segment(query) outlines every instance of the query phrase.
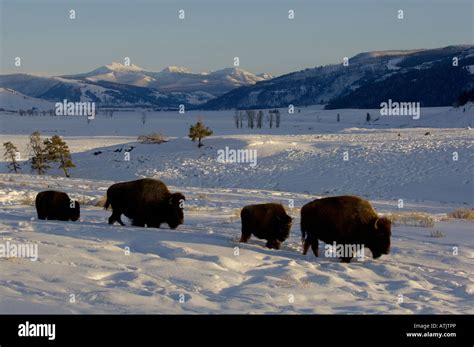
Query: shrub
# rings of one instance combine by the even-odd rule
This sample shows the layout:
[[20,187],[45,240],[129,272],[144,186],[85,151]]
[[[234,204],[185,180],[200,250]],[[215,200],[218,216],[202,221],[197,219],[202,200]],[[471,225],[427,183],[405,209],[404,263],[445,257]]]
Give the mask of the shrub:
[[149,133],[151,134],[141,135],[137,138],[139,142],[145,144],[160,144],[166,142],[168,142],[167,141],[164,136],[160,133]]
[[470,221],[474,221],[474,211],[473,209],[469,210],[462,209],[458,209],[454,211],[447,214],[449,218],[464,219]]
[[400,213],[394,213],[387,216],[392,222],[395,225],[413,226],[420,227],[434,227],[434,219],[430,215],[422,213],[412,212],[404,212]]
[[434,230],[436,231],[431,231],[430,236],[434,238],[441,238],[446,236],[441,232],[438,230]]

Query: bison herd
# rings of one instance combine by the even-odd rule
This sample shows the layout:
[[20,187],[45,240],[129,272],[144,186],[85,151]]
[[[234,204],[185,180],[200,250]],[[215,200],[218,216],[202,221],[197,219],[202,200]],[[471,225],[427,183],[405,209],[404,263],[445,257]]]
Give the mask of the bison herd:
[[[390,252],[391,222],[388,218],[378,216],[368,201],[354,196],[338,196],[314,200],[301,208],[301,228],[303,251],[305,256],[310,246],[316,258],[318,255],[319,240],[328,244],[349,245],[360,245],[371,250],[374,259]],[[134,226],[159,228],[164,222],[173,230],[185,221],[183,212],[185,196],[179,192],[171,193],[162,181],[146,178],[133,181],[114,184],[107,190],[105,209],[112,207],[112,214],[108,220],[109,224],[116,222],[124,225],[121,219],[122,214],[129,218]],[[242,229],[240,242],[247,242],[252,235],[267,241],[266,246],[271,249],[280,249],[282,243],[289,238],[293,218],[287,214],[283,205],[274,203],[246,205],[240,212]],[[80,217],[80,203],[70,199],[66,193],[55,191],[44,191],[37,194],[35,203],[39,219],[75,221]],[[340,259],[344,262],[350,262],[354,254],[346,254]]]

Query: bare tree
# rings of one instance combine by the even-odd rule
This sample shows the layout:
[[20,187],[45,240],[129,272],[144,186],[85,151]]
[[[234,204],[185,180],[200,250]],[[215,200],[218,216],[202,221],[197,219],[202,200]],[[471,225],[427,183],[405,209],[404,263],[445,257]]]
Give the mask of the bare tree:
[[272,110],[270,110],[267,116],[267,120],[269,124],[269,127],[272,128],[273,126],[273,116],[274,114]]
[[247,127],[250,128],[254,128],[255,116],[255,111],[253,110],[248,110],[246,111],[247,119]]
[[240,111],[236,110],[234,116],[234,120],[236,128],[239,128],[239,112]]
[[263,116],[264,118],[264,112],[262,110],[258,110],[260,111],[257,113],[256,123],[256,127],[258,128],[262,128]]

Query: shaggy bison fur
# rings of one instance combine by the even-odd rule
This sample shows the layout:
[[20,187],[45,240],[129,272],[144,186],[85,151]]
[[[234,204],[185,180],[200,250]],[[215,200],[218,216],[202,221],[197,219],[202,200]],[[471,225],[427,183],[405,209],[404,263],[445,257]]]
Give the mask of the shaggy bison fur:
[[292,218],[287,214],[284,208],[281,204],[271,203],[266,204],[250,205],[244,207],[241,211],[242,233],[240,242],[247,242],[253,233],[258,238],[267,240],[266,246],[271,249],[279,249],[282,242],[286,240],[289,236],[292,223]]
[[[391,221],[387,218],[379,217],[368,201],[354,196],[338,196],[315,200],[303,206],[301,213],[301,227],[303,247],[303,254],[307,253],[310,245],[316,257],[318,256],[318,239],[328,244],[360,245],[371,250],[374,259],[378,258],[383,254],[388,254],[390,250],[391,226]],[[341,258],[343,262],[349,262],[354,257],[350,254]]]
[[159,228],[162,223],[167,223],[170,228],[174,229],[184,221],[184,217],[183,210],[185,198],[183,194],[179,193],[170,193],[166,185],[162,181],[148,178],[133,181],[114,184],[107,189],[107,199],[105,205],[106,210],[111,204],[113,212],[109,220],[109,224],[113,224],[116,221],[123,225],[121,218],[122,214],[131,219],[132,225],[142,227],[146,226]]
[[73,221],[77,221],[80,216],[80,205],[78,201],[71,200],[66,193],[57,191],[44,191],[37,194],[35,201],[36,210],[37,210],[38,219],[44,220],[46,219],[50,220]]

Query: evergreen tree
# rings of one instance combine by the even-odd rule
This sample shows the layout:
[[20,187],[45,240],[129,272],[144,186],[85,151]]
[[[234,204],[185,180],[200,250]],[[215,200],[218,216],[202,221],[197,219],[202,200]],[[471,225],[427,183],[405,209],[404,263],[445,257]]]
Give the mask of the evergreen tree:
[[204,138],[213,134],[212,130],[204,125],[204,124],[201,120],[196,123],[196,124],[191,126],[189,132],[189,136],[193,142],[197,139],[198,141],[198,147],[202,147],[203,146],[201,140]]
[[370,122],[371,120],[371,118],[370,113],[367,113],[366,118],[366,122]]
[[65,141],[58,135],[54,135],[52,138],[45,141],[46,149],[47,147],[48,158],[50,161],[59,163],[59,169],[62,169],[66,177],[70,177],[70,174],[68,170],[70,168],[76,167],[71,158],[71,154],[69,149]]
[[10,171],[14,171],[16,174],[21,168],[17,161],[17,153],[19,153],[16,147],[13,143],[9,142],[5,142],[3,145],[5,149],[4,155],[5,159],[9,162],[8,167]]
[[31,151],[32,156],[31,161],[31,167],[32,171],[36,171],[40,175],[45,173],[50,167],[48,161],[48,152],[39,132],[35,130],[30,136],[30,140],[29,147]]

